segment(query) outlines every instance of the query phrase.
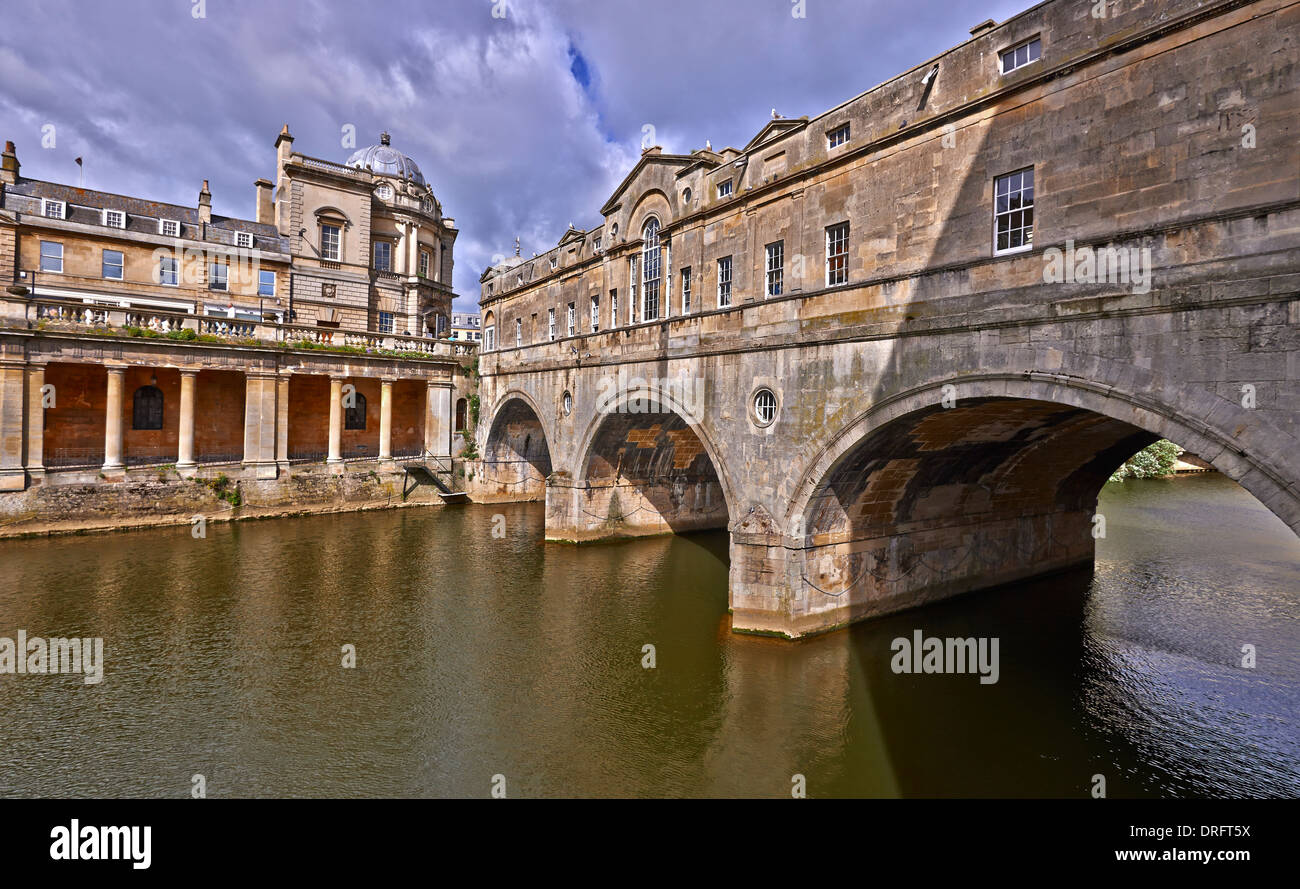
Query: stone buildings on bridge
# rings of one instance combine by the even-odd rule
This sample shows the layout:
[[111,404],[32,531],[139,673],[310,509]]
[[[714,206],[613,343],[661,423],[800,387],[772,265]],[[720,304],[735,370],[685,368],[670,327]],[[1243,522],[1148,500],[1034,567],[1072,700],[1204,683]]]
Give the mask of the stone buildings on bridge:
[[275,141],[275,179],[255,181],[253,220],[214,215],[207,181],[191,208],[23,177],[14,143],[6,143],[0,175],[0,277],[5,283],[0,312],[0,490],[21,490],[31,481],[118,479],[132,466],[171,464],[190,474],[201,464],[240,464],[251,478],[275,478],[295,463],[326,462],[337,472],[352,458],[390,463],[400,455],[449,455],[453,445],[453,409],[465,384],[464,367],[478,345],[449,340],[455,228],[413,160],[391,147],[388,135],[339,163],[298,153],[287,124]]
[[479,499],[545,499],[547,539],[584,540],[726,526],[731,538],[731,604],[735,628],[795,636],[979,588],[1092,563],[1097,493],[1113,469],[1155,437],[1168,438],[1210,461],[1300,533],[1300,8],[1288,0],[1157,0],[1112,5],[1048,0],[1000,24],[982,23],[968,41],[812,118],[771,118],[744,147],[671,154],[648,148],[586,229],[571,228],[542,256],[508,259],[482,274],[481,462],[470,490]]

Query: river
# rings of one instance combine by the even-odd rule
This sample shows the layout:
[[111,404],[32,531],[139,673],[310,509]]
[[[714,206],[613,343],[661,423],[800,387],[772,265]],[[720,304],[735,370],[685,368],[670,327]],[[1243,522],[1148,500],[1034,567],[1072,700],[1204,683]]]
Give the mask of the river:
[[[1103,774],[1108,796],[1300,796],[1300,539],[1229,479],[1207,475],[1107,485],[1099,508],[1108,520],[1094,569],[980,593],[796,643],[729,633],[726,535],[720,532],[575,547],[542,543],[543,509],[537,504],[427,508],[211,525],[199,540],[187,528],[0,542],[0,635],[103,637],[105,674],[98,685],[70,675],[0,675],[0,796],[185,797],[199,773],[212,797],[487,796],[497,775],[510,796],[787,796],[800,774],[810,796],[1086,797]],[[1000,680],[982,685],[974,675],[897,675],[890,670],[891,639],[925,635],[999,638]],[[356,668],[341,667],[344,645],[356,646]],[[1255,646],[1256,666],[1241,667],[1243,645]],[[654,645],[655,668],[642,667],[645,645]],[[491,534],[497,514],[505,516],[504,538]]]

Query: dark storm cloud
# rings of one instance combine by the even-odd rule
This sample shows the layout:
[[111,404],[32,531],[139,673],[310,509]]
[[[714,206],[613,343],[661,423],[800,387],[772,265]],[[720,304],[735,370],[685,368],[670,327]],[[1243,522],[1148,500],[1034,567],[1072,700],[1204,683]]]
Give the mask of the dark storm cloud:
[[[121,0],[111,3],[9,0],[0,41],[0,138],[16,141],[25,176],[76,183],[75,157],[83,156],[87,187],[193,205],[203,178],[211,181],[216,213],[253,216],[253,179],[274,174],[272,141],[287,121],[303,153],[340,161],[351,152],[342,143],[345,125],[355,126],[357,145],[370,144],[387,128],[395,146],[414,157],[459,228],[455,284],[462,308],[477,299],[477,276],[519,236],[526,254],[552,247],[570,222],[584,229],[599,222],[598,209],[638,156],[646,126],[667,152],[745,144],[776,111],[790,117],[819,113],[965,39],[970,26],[989,17],[1001,21],[1033,3],[1022,0],[804,0],[805,18],[794,18],[794,0],[661,0],[655,3],[507,0],[505,18],[493,17],[494,0],[278,3],[252,0],[205,0],[203,18],[194,18],[195,0]],[[42,127],[53,124],[56,145],[42,149]]]

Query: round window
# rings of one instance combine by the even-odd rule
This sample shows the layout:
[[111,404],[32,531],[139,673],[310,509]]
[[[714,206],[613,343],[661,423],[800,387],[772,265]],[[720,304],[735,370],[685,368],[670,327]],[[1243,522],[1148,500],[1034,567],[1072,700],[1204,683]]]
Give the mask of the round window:
[[683,203],[688,206],[690,204],[692,196],[692,191],[689,187],[683,190]]
[[613,223],[611,229],[611,237],[617,237],[619,229],[618,223]]
[[566,416],[571,414],[572,408],[572,394],[566,390],[563,395],[563,411]]
[[761,388],[755,394],[753,400],[754,416],[758,425],[763,426],[770,425],[775,419],[777,408],[777,399],[774,393],[769,388]]

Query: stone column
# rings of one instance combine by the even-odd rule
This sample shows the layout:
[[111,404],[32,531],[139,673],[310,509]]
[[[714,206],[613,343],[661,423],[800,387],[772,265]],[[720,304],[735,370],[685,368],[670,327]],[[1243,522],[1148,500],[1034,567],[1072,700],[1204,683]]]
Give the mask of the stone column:
[[344,382],[343,378],[331,376],[330,381],[330,391],[328,453],[327,464],[338,467],[342,467],[341,445],[343,422],[342,387]]
[[107,367],[107,382],[105,416],[105,461],[102,468],[104,474],[122,475],[124,471],[123,454],[123,399],[125,367],[111,367]]
[[26,468],[29,481],[38,483],[44,479],[45,471],[43,464],[44,406],[43,394],[45,365],[41,364],[31,364],[27,370],[27,431]]
[[290,374],[281,374],[277,379],[276,387],[277,421],[276,459],[280,472],[288,472],[290,467],[288,453],[289,429],[289,396]]
[[452,386],[450,382],[442,382],[428,381],[427,386],[427,406],[425,430],[425,449],[430,456],[447,457],[451,455],[453,421],[452,412]]
[[24,468],[24,385],[25,365],[21,358],[0,363],[0,491],[20,491],[25,489],[27,478]]
[[181,375],[178,441],[178,460],[176,468],[182,474],[196,467],[194,441],[195,398],[197,370],[182,370]]
[[243,464],[258,479],[273,479],[277,477],[277,467],[275,453],[277,437],[276,375],[266,373],[246,373],[244,457]]
[[381,384],[380,430],[378,459],[382,462],[391,462],[392,458],[391,445],[392,419],[392,400],[394,380],[382,379]]

